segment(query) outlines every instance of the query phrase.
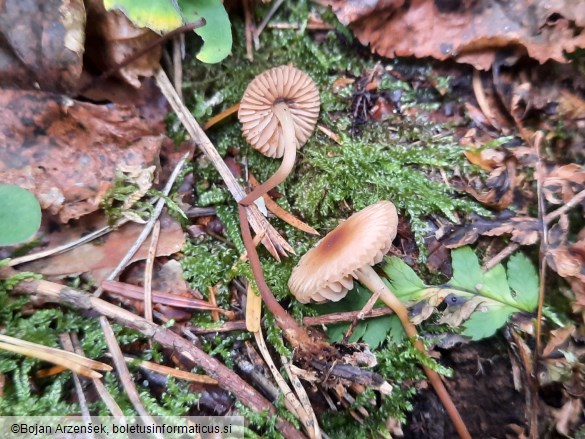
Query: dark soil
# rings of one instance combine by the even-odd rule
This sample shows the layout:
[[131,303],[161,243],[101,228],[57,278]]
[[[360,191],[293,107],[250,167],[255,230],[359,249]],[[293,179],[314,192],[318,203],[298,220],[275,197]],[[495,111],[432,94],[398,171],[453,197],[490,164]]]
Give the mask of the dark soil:
[[[512,438],[521,437],[522,430],[526,430],[525,412],[526,406],[524,390],[518,391],[514,388],[511,358],[504,339],[495,338],[458,347],[442,353],[442,363],[454,368],[454,378],[446,381],[447,387],[473,438]],[[449,419],[436,395],[431,390],[420,393],[415,400],[415,408],[405,429],[405,437],[409,439],[438,439],[458,437]]]

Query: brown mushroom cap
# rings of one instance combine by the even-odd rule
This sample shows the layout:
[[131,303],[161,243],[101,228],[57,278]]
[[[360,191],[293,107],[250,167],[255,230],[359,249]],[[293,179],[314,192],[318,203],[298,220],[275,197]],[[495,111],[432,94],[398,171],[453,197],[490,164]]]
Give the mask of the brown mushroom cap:
[[318,242],[316,246],[304,255],[294,269],[288,283],[289,289],[301,303],[307,303],[312,300],[316,302],[321,302],[327,300],[338,301],[342,299],[353,286],[353,279],[358,277],[356,272],[362,267],[379,263],[390,248],[397,231],[398,218],[395,206],[389,201],[381,201],[358,212],[353,215]]
[[282,157],[284,153],[285,140],[278,120],[272,110],[273,105],[283,102],[288,105],[293,120],[298,149],[304,145],[313,132],[319,113],[320,101],[318,89],[312,79],[305,73],[291,66],[281,66],[269,70],[257,76],[248,86],[241,101],[238,117],[243,126],[242,131],[248,143],[266,156],[278,158]]

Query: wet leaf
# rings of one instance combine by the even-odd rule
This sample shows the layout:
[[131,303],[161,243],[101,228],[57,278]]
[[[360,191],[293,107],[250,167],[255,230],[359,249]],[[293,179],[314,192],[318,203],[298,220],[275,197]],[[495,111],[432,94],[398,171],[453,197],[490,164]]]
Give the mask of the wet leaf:
[[29,191],[18,186],[12,185],[0,184],[0,246],[5,245],[10,245],[25,241],[34,235],[40,226],[41,218],[41,210],[38,202],[34,195]]
[[486,70],[490,68],[498,52],[506,48],[523,50],[532,58],[542,63],[550,59],[560,62],[568,62],[563,53],[585,47],[585,11],[582,3],[573,0],[496,2],[481,0],[472,2],[419,0],[410,2],[403,0],[383,0],[364,2],[348,0],[328,0],[334,11],[342,23],[350,26],[361,43],[370,46],[372,51],[387,57],[403,56],[432,57],[442,60],[452,58],[459,62],[472,64],[475,68]]
[[42,207],[65,222],[98,210],[101,202],[114,179],[116,168],[121,165],[133,165],[146,166],[156,163],[163,137],[158,126],[146,122],[135,108],[116,105],[97,105],[77,101],[55,94],[34,91],[2,90],[0,94],[0,106],[8,110],[0,120],[0,182],[16,183],[34,193]]
[[178,0],[179,5],[184,16],[187,22],[193,22],[202,17],[206,22],[205,26],[195,29],[195,33],[199,35],[203,40],[204,44],[197,56],[200,61],[207,63],[217,63],[221,61],[230,54],[232,46],[232,38],[231,25],[225,8],[220,0]]
[[83,0],[32,0],[27,2],[9,1],[0,3],[0,71],[0,85],[28,89],[38,89],[66,93],[72,93],[78,88],[82,71],[85,39],[84,31],[86,22]]

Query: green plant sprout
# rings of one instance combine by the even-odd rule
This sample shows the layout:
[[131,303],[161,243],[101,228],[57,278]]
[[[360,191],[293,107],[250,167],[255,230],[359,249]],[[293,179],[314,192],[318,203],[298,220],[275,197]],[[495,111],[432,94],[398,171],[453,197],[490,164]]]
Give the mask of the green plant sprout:
[[232,43],[232,37],[230,21],[221,0],[104,0],[104,5],[107,10],[117,9],[121,11],[138,27],[146,27],[156,32],[168,32],[188,23],[192,23],[202,18],[205,20],[205,25],[193,31],[203,39],[203,45],[196,58],[205,63],[218,63],[230,54]]

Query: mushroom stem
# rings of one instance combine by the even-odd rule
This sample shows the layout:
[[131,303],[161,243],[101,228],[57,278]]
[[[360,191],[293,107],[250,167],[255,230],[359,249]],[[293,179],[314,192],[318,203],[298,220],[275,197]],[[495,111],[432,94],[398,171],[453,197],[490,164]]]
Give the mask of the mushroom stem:
[[284,140],[284,152],[283,159],[279,168],[270,178],[240,200],[239,204],[246,206],[252,204],[253,202],[285,180],[292,170],[295,162],[297,148],[297,144],[294,126],[290,110],[285,102],[279,102],[273,106],[273,111],[280,123],[283,132]]
[[[428,355],[425,347],[422,341],[418,338],[418,333],[414,324],[410,321],[407,308],[384,283],[372,267],[368,265],[361,268],[357,271],[358,280],[373,293],[380,293],[380,297],[394,312],[398,317],[406,332],[416,349],[425,354]],[[464,422],[447,391],[438,373],[426,366],[422,365],[424,371],[435,391],[448,413],[459,435],[463,439],[472,439]]]

